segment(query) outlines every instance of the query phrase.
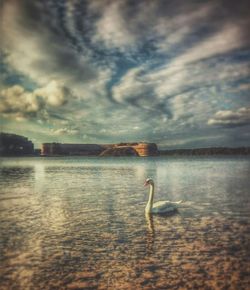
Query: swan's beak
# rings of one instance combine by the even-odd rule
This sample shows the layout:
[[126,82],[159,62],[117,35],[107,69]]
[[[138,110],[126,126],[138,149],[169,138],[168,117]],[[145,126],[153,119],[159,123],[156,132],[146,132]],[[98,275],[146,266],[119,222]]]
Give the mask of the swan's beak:
[[144,184],[144,188],[145,187],[148,185],[147,180]]

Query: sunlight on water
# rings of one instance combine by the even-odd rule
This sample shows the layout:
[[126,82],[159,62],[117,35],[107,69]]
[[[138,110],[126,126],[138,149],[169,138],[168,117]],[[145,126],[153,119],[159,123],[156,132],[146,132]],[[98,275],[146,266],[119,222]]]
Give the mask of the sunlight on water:
[[[250,282],[250,256],[249,249],[250,227],[250,178],[250,158],[228,157],[204,158],[102,158],[25,158],[1,159],[0,192],[0,289],[236,289],[247,289]],[[178,213],[171,216],[145,216],[144,209],[148,196],[148,188],[143,187],[144,179],[150,176],[156,181],[156,193],[155,200],[184,200]]]

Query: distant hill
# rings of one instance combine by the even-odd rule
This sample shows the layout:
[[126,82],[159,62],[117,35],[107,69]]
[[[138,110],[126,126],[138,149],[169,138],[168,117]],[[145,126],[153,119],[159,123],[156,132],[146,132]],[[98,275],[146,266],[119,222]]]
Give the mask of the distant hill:
[[35,154],[34,147],[33,143],[29,140],[26,137],[14,134],[4,133],[0,133],[0,156],[22,156],[33,155]]
[[205,148],[189,149],[182,149],[164,150],[160,150],[160,155],[163,156],[168,156],[175,155],[179,156],[186,155],[250,155],[250,147],[229,148],[226,147],[213,147],[209,148]]

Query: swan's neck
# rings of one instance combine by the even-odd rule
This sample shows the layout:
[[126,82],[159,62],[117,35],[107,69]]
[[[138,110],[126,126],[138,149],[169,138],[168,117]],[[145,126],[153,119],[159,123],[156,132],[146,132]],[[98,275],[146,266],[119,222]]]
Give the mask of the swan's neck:
[[150,213],[153,205],[154,191],[154,184],[150,184],[150,189],[148,202],[145,209],[146,213]]

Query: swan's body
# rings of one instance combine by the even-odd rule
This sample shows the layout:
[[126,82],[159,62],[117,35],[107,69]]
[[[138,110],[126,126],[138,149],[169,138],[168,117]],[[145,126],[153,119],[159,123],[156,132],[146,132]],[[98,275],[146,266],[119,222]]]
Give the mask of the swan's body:
[[173,213],[173,212],[177,211],[178,207],[178,203],[179,205],[182,201],[173,202],[169,201],[159,201],[155,203],[153,203],[154,193],[154,183],[152,179],[147,179],[145,183],[145,186],[149,185],[150,187],[148,203],[147,204],[145,210],[146,213],[161,214]]

